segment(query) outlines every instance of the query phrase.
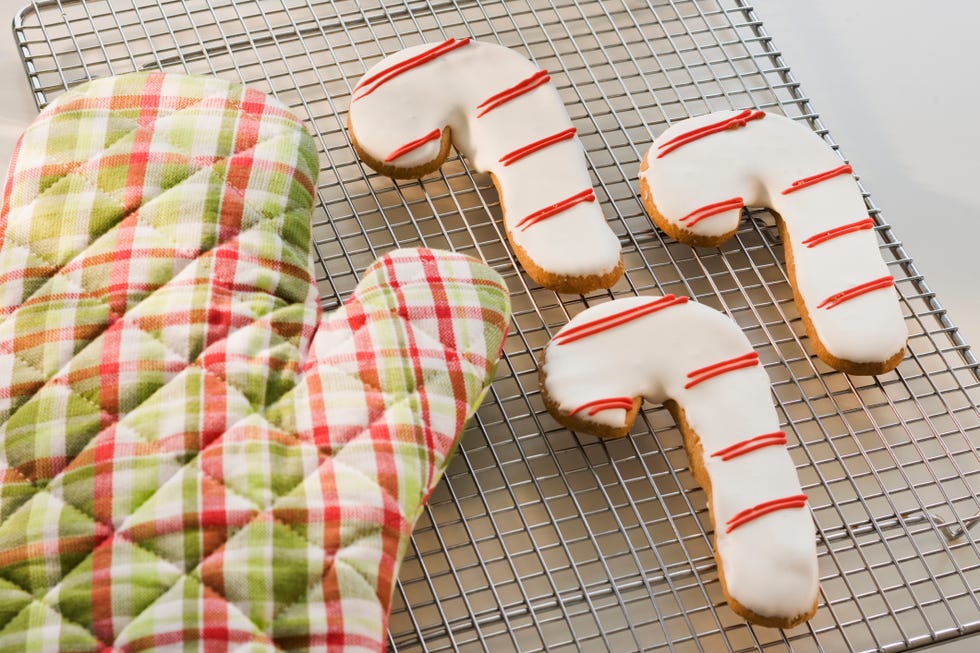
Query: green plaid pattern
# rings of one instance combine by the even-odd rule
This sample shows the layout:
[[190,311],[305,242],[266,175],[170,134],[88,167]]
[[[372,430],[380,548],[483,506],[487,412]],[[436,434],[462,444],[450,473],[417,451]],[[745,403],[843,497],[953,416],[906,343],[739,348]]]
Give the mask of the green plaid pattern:
[[0,214],[0,651],[185,651],[382,650],[393,584],[413,526],[450,456],[466,419],[481,401],[504,339],[510,306],[500,277],[484,265],[460,255],[421,249],[394,251],[373,264],[341,310],[322,318],[312,268],[310,217],[319,165],[313,141],[296,117],[264,94],[212,78],[146,73],[94,81],[58,98],[23,135],[12,162]]

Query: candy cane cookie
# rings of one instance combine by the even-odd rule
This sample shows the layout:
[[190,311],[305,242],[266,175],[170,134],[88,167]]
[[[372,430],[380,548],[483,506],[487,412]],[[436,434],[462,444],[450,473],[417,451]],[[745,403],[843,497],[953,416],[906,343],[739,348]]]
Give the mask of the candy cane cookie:
[[656,225],[673,238],[693,246],[718,246],[736,232],[743,206],[767,207],[776,213],[796,305],[818,356],[831,367],[852,374],[879,374],[895,368],[904,356],[907,332],[891,276],[879,252],[873,223],[850,168],[815,132],[785,117],[755,110],[717,112],[689,119],[671,126],[655,140],[640,166],[640,191],[645,208]]
[[624,436],[629,430],[644,400],[665,405],[674,417],[682,434],[694,477],[707,494],[709,511],[714,528],[714,549],[722,587],[731,609],[752,623],[772,627],[791,627],[808,619],[815,613],[819,586],[814,526],[772,402],[769,380],[749,342],[737,325],[723,314],[680,296],[623,298],[589,308],[567,323],[546,346],[539,369],[544,403],[554,418],[569,428],[609,438]]
[[440,168],[453,144],[479,171],[489,172],[499,193],[507,236],[522,266],[537,283],[557,291],[582,293],[612,286],[623,273],[620,242],[606,222],[594,192],[580,140],[548,72],[506,47],[453,37],[441,43],[413,46],[386,58],[370,69],[353,90],[348,117],[348,128],[353,147],[364,162],[377,171],[393,178],[417,178]]

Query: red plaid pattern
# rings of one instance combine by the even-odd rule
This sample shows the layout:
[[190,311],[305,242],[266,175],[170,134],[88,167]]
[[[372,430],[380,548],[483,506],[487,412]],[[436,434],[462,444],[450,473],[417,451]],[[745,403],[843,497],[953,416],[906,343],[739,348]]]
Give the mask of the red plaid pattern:
[[443,470],[466,419],[478,405],[503,342],[509,307],[501,279],[487,267],[463,256],[426,250],[397,250],[372,265],[348,302],[332,316],[321,317],[312,269],[310,218],[319,161],[311,138],[290,111],[260,93],[215,79],[148,73],[95,81],[58,98],[24,134],[11,166],[0,216],[0,625],[0,650],[140,651],[179,645],[188,650],[381,650],[393,582],[413,524]]

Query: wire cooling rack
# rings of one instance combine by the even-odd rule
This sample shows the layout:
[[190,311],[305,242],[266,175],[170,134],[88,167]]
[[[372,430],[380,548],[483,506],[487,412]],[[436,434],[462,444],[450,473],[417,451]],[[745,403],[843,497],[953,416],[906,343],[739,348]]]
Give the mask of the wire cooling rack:
[[[323,308],[336,308],[373,258],[398,245],[450,248],[484,259],[507,279],[515,313],[495,382],[416,529],[396,590],[388,645],[393,650],[596,651],[899,650],[980,631],[978,520],[978,366],[902,246],[868,198],[886,261],[895,277],[910,334],[909,355],[897,370],[874,379],[834,373],[814,357],[793,304],[771,215],[753,212],[733,240],[720,249],[692,249],[668,240],[651,226],[638,199],[636,177],[642,152],[669,123],[711,110],[752,107],[785,114],[810,126],[834,145],[749,6],[740,0],[656,1],[367,2],[150,0],[64,0],[33,2],[15,18],[14,31],[38,107],[88,78],[152,68],[220,75],[273,93],[306,119],[317,140],[323,165],[314,224]],[[549,417],[539,396],[536,360],[550,336],[578,311],[617,296],[680,293],[727,312],[745,329],[773,381],[774,396],[816,522],[822,591],[818,613],[809,623],[787,631],[751,627],[727,610],[711,551],[706,499],[689,472],[680,436],[666,410],[647,405],[629,438],[606,442],[565,430]],[[559,295],[536,286],[521,272],[504,241],[498,199],[490,180],[456,158],[422,181],[398,182],[375,175],[357,161],[344,128],[351,88],[370,65],[405,46],[465,35],[509,46],[550,70],[585,145],[597,195],[623,246],[627,274],[613,289],[582,297]]]

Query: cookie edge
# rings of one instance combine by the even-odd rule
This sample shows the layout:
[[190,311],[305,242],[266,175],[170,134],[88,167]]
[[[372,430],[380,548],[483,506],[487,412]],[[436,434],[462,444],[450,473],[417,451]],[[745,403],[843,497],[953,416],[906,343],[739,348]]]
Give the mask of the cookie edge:
[[[862,362],[839,358],[831,354],[819,337],[797,289],[792,245],[788,237],[784,220],[777,212],[769,210],[775,217],[783,248],[786,273],[791,286],[794,303],[803,322],[805,331],[818,358],[833,369],[850,375],[861,376],[876,376],[894,370],[904,359],[907,347],[903,347],[883,361],[868,361]],[[738,228],[718,236],[707,236],[699,235],[670,223],[657,209],[649,184],[643,173],[650,167],[645,156],[641,163],[639,181],[641,200],[645,211],[656,227],[678,242],[694,247],[719,247],[737,232]]]

